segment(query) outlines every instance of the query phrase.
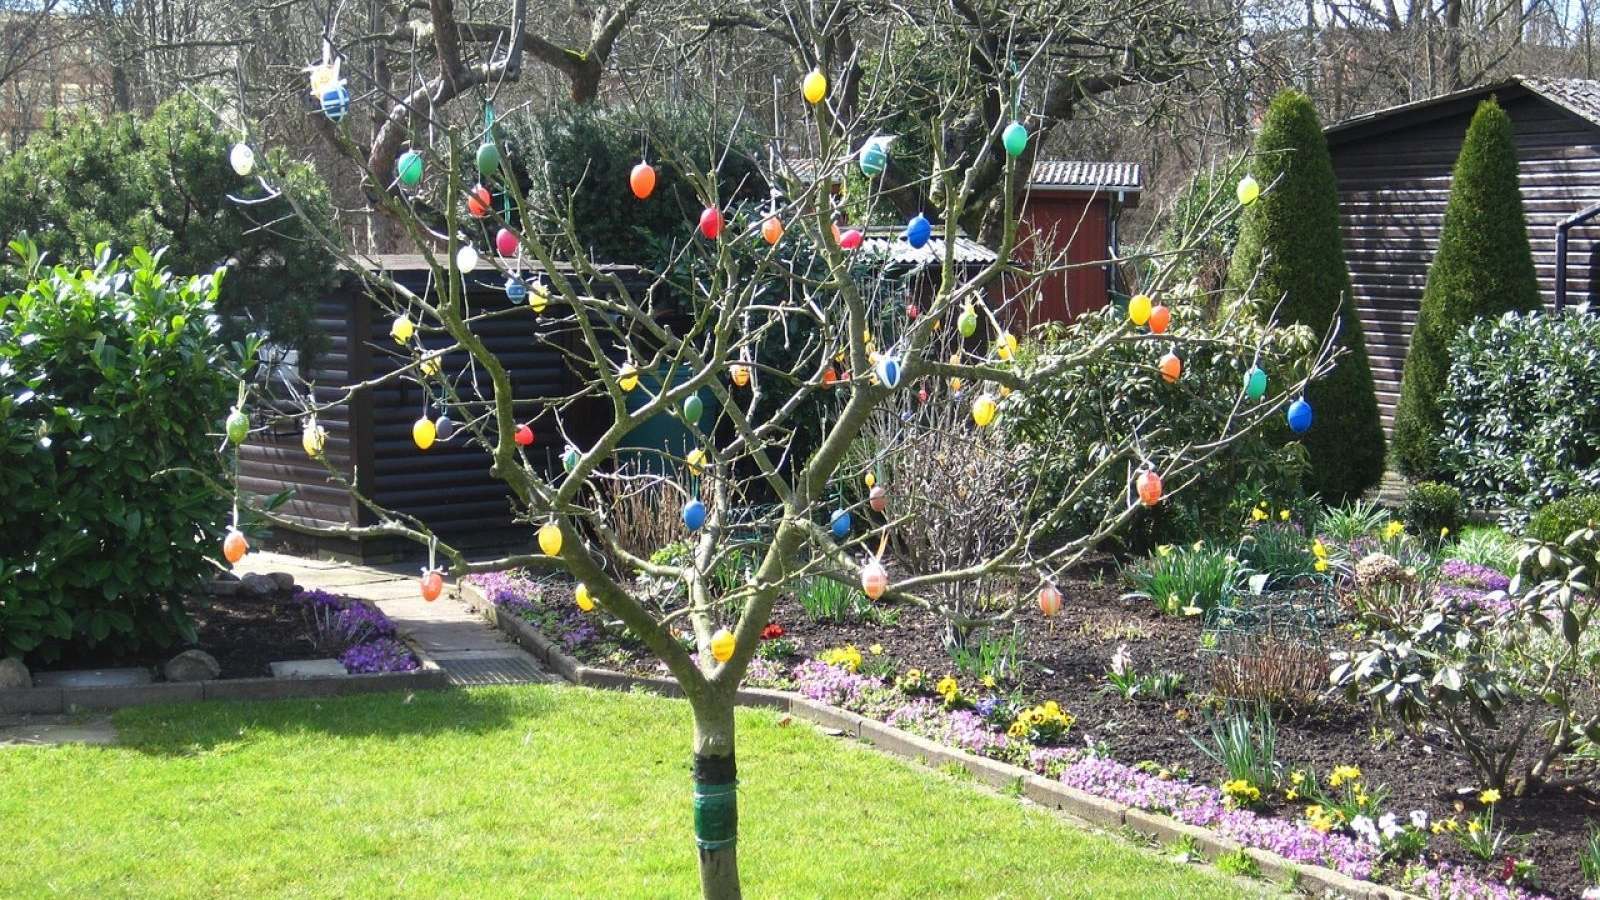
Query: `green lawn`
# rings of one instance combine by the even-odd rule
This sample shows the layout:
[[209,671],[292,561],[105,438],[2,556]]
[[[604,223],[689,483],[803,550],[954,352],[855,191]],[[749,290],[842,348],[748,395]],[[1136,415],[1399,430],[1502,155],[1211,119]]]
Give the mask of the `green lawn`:
[[[0,749],[0,897],[125,896],[690,897],[698,891],[690,824],[686,707],[675,701],[565,687],[540,686],[290,702],[148,708],[117,715],[123,746]],[[784,728],[772,713],[746,712],[740,718],[741,850],[747,897],[940,897],[1239,897],[1243,884],[1065,824],[1055,816],[795,724]]]

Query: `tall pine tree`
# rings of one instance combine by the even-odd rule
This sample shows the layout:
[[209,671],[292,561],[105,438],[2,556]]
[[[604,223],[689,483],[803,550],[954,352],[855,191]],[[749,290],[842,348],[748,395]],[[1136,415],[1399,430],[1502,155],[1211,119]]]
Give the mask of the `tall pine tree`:
[[[1346,351],[1330,375],[1312,384],[1306,397],[1315,411],[1315,424],[1300,438],[1307,450],[1311,466],[1304,486],[1330,503],[1358,496],[1381,481],[1384,468],[1385,444],[1363,333],[1355,308],[1339,227],[1337,190],[1331,160],[1312,102],[1304,94],[1287,89],[1272,100],[1256,142],[1249,169],[1266,191],[1245,212],[1230,270],[1230,287],[1235,295],[1248,290],[1262,316],[1277,308],[1279,322],[1305,324],[1321,335],[1338,315],[1340,343]],[[1281,434],[1288,438],[1288,428],[1280,423]]]
[[1540,297],[1525,223],[1511,121],[1492,96],[1480,104],[1469,127],[1455,167],[1438,249],[1431,267],[1403,372],[1394,436],[1397,464],[1410,478],[1445,479],[1437,457],[1443,422],[1438,401],[1449,373],[1449,345],[1460,329],[1479,318],[1540,308]]

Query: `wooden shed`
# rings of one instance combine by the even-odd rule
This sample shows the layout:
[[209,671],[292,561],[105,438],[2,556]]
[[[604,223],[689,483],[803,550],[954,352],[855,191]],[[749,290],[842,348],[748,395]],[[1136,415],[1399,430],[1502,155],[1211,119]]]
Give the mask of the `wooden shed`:
[[1080,313],[1105,306],[1115,288],[1110,261],[1117,256],[1119,218],[1122,210],[1137,206],[1142,190],[1142,172],[1139,164],[1051,159],[1035,161],[1028,184],[1021,195],[1018,255],[1022,260],[1050,260],[1065,251],[1067,261],[1076,267],[1047,277],[1040,286],[1040,296],[1030,315],[1031,322],[1069,321]]
[[[1547,304],[1554,301],[1556,225],[1570,216],[1600,201],[1600,81],[1519,77],[1507,81],[1382,110],[1332,125],[1325,131],[1337,179],[1345,249],[1385,426],[1391,426],[1407,349],[1434,254],[1451,185],[1451,173],[1473,113],[1482,99],[1495,95],[1513,123],[1525,213],[1540,286]],[[1567,280],[1568,303],[1594,297],[1600,280],[1600,227],[1577,227],[1570,234]]]
[[[447,539],[465,546],[521,547],[530,542],[526,528],[513,528],[507,488],[489,474],[487,454],[458,435],[423,452],[414,445],[410,429],[428,403],[417,383],[397,380],[377,388],[357,391],[349,402],[332,408],[318,418],[327,435],[325,455],[333,468],[381,506],[420,517]],[[297,375],[313,384],[318,403],[336,401],[346,387],[383,376],[407,361],[387,334],[391,323],[373,303],[362,280],[353,273],[317,305],[316,320],[325,337],[324,348]],[[317,526],[368,525],[377,519],[302,450],[300,422],[286,421],[265,433],[256,433],[240,450],[239,482],[244,491],[263,496],[291,489],[293,497],[280,512]],[[475,329],[508,369],[519,399],[573,393],[577,379],[556,349],[530,339],[540,324],[529,307],[507,300],[500,275],[485,265],[470,280],[468,303],[475,314],[517,306],[522,313],[487,319]],[[307,536],[279,529],[275,541],[309,552],[371,561],[414,556],[420,551],[400,539],[368,541]],[[425,293],[431,272],[419,256],[378,256],[371,261],[411,291]],[[609,421],[609,407],[590,410],[569,407],[562,419],[574,441],[592,442]],[[554,469],[565,443],[552,422],[534,422],[533,455]],[[457,371],[467,363],[465,352],[445,355],[445,371]],[[445,337],[425,338],[432,347],[447,346]]]

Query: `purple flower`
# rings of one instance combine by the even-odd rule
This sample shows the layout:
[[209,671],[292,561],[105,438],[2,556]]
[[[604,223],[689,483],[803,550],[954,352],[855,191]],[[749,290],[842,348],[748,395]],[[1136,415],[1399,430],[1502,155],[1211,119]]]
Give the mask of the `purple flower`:
[[406,645],[394,638],[382,638],[365,643],[358,644],[345,651],[340,660],[351,674],[408,672],[417,669],[420,664],[416,657]]
[[316,648],[321,653],[336,655],[353,646],[376,638],[393,637],[396,633],[394,623],[381,611],[361,601],[340,597],[325,590],[301,590],[295,596]]
[[1474,588],[1487,592],[1508,590],[1511,578],[1496,570],[1482,565],[1451,559],[1442,563],[1439,570],[1439,577],[1444,581],[1461,587]]

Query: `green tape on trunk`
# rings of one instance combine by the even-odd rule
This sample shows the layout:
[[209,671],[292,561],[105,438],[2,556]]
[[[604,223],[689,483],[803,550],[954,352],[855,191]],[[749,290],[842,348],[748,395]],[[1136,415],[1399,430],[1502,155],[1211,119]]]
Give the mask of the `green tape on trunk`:
[[696,781],[694,785],[694,824],[697,843],[702,850],[719,850],[734,845],[737,837],[737,813],[736,782],[721,784],[709,784]]

